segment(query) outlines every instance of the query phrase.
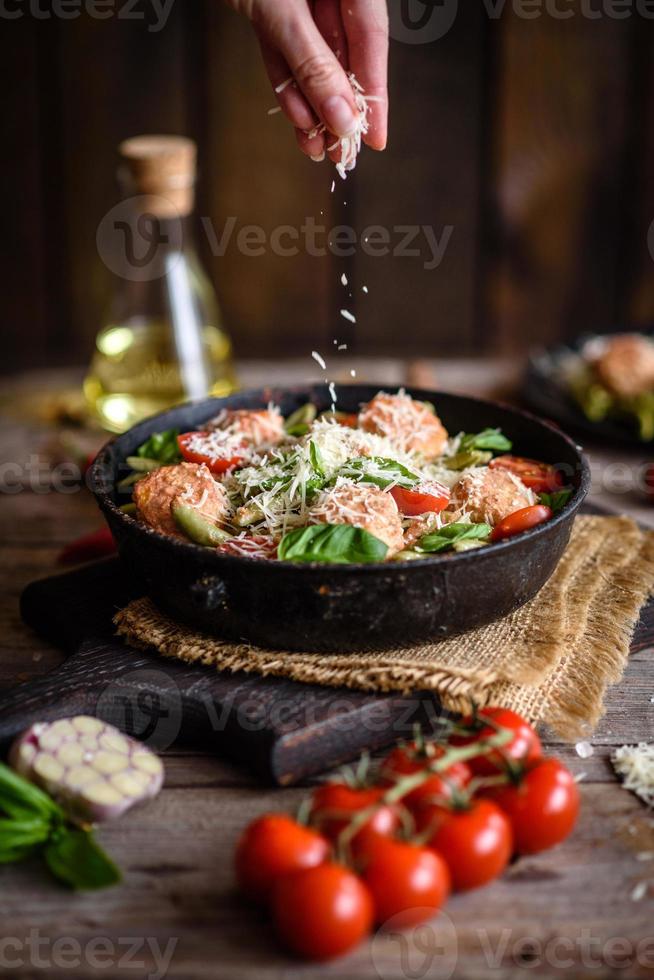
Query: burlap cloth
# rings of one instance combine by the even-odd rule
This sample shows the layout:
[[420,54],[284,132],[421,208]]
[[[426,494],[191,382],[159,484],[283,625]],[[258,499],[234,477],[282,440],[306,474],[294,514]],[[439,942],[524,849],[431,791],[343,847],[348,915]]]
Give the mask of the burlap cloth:
[[447,709],[466,710],[472,704],[500,703],[513,708],[534,722],[544,721],[563,738],[572,739],[590,731],[602,715],[605,690],[621,677],[628,659],[630,641],[642,607],[654,590],[654,532],[644,532],[628,517],[578,517],[568,547],[554,575],[533,600],[503,620],[467,634],[421,646],[377,653],[319,654],[272,651],[223,641],[174,623],[145,598],[134,600],[114,618],[118,633],[134,646],[154,649],[163,655],[227,670],[282,676],[303,682],[383,692],[425,690],[436,692]]

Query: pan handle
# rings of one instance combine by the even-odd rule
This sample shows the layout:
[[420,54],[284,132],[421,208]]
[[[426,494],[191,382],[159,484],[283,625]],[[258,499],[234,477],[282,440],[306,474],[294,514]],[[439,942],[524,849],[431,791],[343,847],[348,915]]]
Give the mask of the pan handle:
[[193,603],[199,608],[206,611],[219,609],[217,608],[227,609],[227,588],[225,582],[219,576],[213,575],[208,575],[197,580],[190,587],[190,591]]

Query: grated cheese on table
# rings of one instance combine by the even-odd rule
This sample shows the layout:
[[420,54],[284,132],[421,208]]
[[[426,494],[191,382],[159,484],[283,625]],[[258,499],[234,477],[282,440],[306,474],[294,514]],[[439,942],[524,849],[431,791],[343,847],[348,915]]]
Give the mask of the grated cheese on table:
[[633,792],[650,807],[654,807],[654,743],[641,742],[636,746],[622,746],[615,751],[612,757],[612,764],[617,774],[622,777],[622,784],[624,788]]

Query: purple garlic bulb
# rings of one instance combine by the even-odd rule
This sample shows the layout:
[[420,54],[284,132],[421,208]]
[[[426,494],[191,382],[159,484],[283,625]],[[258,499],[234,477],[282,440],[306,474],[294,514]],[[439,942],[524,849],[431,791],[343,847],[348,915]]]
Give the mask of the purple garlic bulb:
[[83,715],[48,723],[35,723],[15,740],[9,754],[9,764],[20,774],[46,791],[79,823],[96,823],[118,818],[135,804],[156,796],[163,785],[163,766],[160,759],[149,749],[137,741],[122,734],[118,729],[93,717]]

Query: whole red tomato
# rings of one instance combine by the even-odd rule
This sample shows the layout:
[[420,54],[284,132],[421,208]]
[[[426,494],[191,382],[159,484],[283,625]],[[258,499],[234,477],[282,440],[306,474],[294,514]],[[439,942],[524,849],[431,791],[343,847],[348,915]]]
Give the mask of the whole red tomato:
[[435,850],[388,838],[380,837],[371,848],[370,857],[363,876],[373,898],[376,923],[382,925],[393,918],[393,925],[403,929],[429,919],[442,906],[450,891],[450,875],[446,863]]
[[[469,717],[463,719],[462,723],[467,726],[472,726],[473,730],[470,735],[457,736],[451,740],[455,745],[467,745],[480,738],[487,738],[494,734],[497,726],[509,730],[512,734],[510,741],[498,749],[469,760],[468,765],[475,775],[493,775],[505,767],[505,761],[529,763],[542,758],[542,745],[534,728],[516,712],[506,708],[490,706],[480,709],[475,718]],[[493,725],[485,724],[489,720]]]
[[[328,840],[335,841],[348,826],[357,813],[379,803],[386,790],[380,786],[361,788],[353,788],[344,783],[334,782],[321,785],[313,792],[310,813],[311,822]],[[369,842],[378,835],[391,836],[399,825],[399,815],[394,807],[382,804],[371,817],[354,836],[351,842],[353,853],[359,857],[365,853]]]
[[467,890],[486,884],[502,873],[512,855],[513,843],[511,824],[502,810],[490,800],[480,798],[472,800],[465,809],[453,809],[443,815],[436,831],[429,841],[429,845],[439,852],[448,866],[454,890]]
[[[471,779],[471,770],[465,762],[457,762],[441,773],[436,773],[427,778],[424,783],[408,793],[403,798],[403,803],[412,810],[417,810],[439,798],[450,799],[455,789],[462,789]],[[426,743],[424,747],[412,742],[405,746],[399,746],[391,751],[383,763],[381,773],[383,782],[387,785],[393,785],[400,777],[415,773],[442,757],[446,750],[443,746]]]
[[525,771],[517,776],[517,782],[505,786],[489,789],[486,793],[508,816],[512,825],[515,851],[522,854],[532,854],[552,847],[565,839],[573,829],[579,812],[580,798],[579,789],[570,771],[556,759],[546,758],[529,765]]
[[327,859],[329,852],[329,843],[314,830],[301,825],[285,814],[269,813],[252,822],[244,831],[238,842],[235,859],[237,878],[240,886],[249,897],[257,901],[265,901],[269,898],[274,882],[281,876],[291,872],[319,865]]
[[370,930],[373,923],[373,902],[369,890],[355,874],[342,865],[330,862],[280,878],[275,884],[272,903],[273,920],[279,937],[292,952],[309,959],[324,960],[343,954],[359,943]]

